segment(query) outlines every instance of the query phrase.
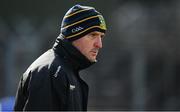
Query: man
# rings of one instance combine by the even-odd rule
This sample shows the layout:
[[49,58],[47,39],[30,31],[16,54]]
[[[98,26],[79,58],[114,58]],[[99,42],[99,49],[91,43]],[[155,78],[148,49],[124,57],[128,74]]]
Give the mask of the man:
[[96,57],[100,48],[102,48],[102,39],[105,35],[106,27],[104,20],[101,14],[92,7],[77,5],[75,5],[66,13],[63,19],[61,26],[61,33],[57,38],[53,48],[49,50],[38,58],[27,70],[23,75],[20,81],[16,97],[16,101],[15,103],[14,110],[75,110],[87,110],[88,92],[88,87],[86,83],[81,79],[79,75],[79,71],[88,67],[96,62]]

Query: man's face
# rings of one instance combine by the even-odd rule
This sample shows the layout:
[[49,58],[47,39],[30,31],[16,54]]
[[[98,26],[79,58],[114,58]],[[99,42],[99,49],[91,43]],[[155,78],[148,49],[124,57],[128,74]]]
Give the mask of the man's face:
[[95,31],[93,32],[92,32],[84,36],[83,37],[72,42],[73,45],[84,55],[92,62],[95,62],[100,48],[102,48],[102,38],[103,38],[105,34],[101,32]]

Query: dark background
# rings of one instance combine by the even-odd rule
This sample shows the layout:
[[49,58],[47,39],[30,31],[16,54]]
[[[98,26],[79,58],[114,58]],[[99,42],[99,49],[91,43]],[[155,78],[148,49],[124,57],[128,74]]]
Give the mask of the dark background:
[[59,34],[60,26],[63,17],[67,10],[76,4],[93,6],[104,15],[108,29],[106,36],[103,41],[104,48],[102,49],[98,58],[99,61],[93,66],[81,72],[81,76],[90,86],[89,102],[88,109],[91,110],[180,110],[180,75],[180,52],[180,0],[1,0],[0,3],[0,99],[15,95],[20,77],[27,68],[36,58],[47,50],[51,48],[56,38]]

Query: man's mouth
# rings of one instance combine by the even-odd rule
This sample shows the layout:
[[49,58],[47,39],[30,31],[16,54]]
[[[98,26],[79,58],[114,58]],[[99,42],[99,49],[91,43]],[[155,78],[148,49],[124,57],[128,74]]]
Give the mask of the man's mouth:
[[94,55],[92,56],[96,56],[98,53],[98,51],[92,51],[90,52]]

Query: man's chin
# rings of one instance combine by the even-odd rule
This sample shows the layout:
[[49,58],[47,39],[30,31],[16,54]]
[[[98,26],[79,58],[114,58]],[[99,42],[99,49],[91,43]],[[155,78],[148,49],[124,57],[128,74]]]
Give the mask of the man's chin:
[[91,56],[93,57],[87,57],[89,61],[95,63],[93,62],[97,62],[96,56]]
[[95,58],[94,62],[98,62],[97,61]]
[[90,61],[94,63],[95,62],[97,62],[97,59],[90,59]]

